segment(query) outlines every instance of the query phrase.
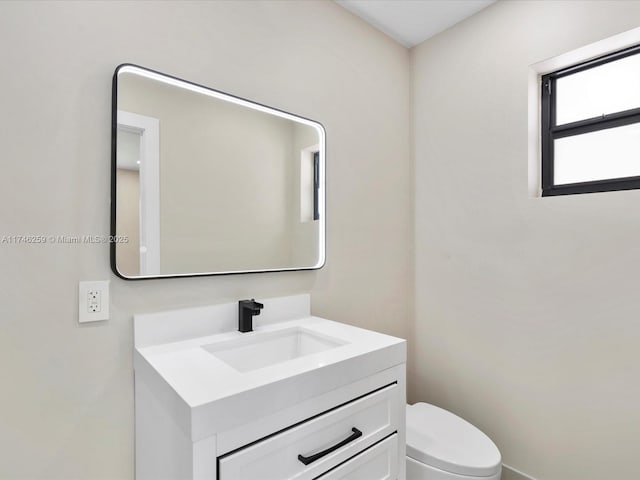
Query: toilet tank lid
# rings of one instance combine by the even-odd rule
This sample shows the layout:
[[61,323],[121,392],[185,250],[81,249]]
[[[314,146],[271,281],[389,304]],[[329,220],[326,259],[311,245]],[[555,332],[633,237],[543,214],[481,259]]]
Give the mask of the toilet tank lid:
[[499,450],[489,437],[473,425],[448,411],[426,403],[417,403],[413,405],[407,405],[406,415],[407,431],[406,429],[407,455],[415,460],[451,473],[472,476],[489,476],[498,473],[501,469],[501,456]]

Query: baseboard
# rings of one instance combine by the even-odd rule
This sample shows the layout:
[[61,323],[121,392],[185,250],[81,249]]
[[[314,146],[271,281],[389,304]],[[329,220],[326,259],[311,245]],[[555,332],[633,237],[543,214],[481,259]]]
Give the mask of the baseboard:
[[502,475],[501,480],[538,480],[524,473],[516,469],[505,464],[503,464]]

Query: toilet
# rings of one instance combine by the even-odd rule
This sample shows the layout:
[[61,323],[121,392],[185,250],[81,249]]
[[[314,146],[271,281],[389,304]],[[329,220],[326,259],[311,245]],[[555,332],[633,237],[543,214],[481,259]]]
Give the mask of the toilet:
[[406,480],[501,480],[501,454],[492,440],[476,427],[448,411],[426,403],[417,403],[406,407]]

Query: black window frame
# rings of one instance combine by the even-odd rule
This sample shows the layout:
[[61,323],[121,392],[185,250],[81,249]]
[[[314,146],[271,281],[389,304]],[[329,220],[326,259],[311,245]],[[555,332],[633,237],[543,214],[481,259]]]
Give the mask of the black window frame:
[[557,185],[553,184],[554,174],[554,140],[556,139],[628,125],[640,122],[640,107],[572,122],[558,126],[556,122],[556,83],[557,79],[603,65],[636,54],[640,54],[640,45],[630,47],[541,76],[541,100],[542,196],[552,196],[636,189],[640,189],[640,176],[628,177]]

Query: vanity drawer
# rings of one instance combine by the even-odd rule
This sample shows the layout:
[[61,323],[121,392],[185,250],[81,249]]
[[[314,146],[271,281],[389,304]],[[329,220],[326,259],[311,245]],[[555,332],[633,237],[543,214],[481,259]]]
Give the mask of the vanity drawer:
[[318,480],[395,480],[397,476],[398,464],[398,435],[394,434],[389,437],[369,448],[355,457],[335,468],[318,478]]
[[399,410],[400,412],[398,384],[392,384],[321,415],[312,418],[300,424],[219,458],[218,480],[309,480],[319,476],[398,430]]

